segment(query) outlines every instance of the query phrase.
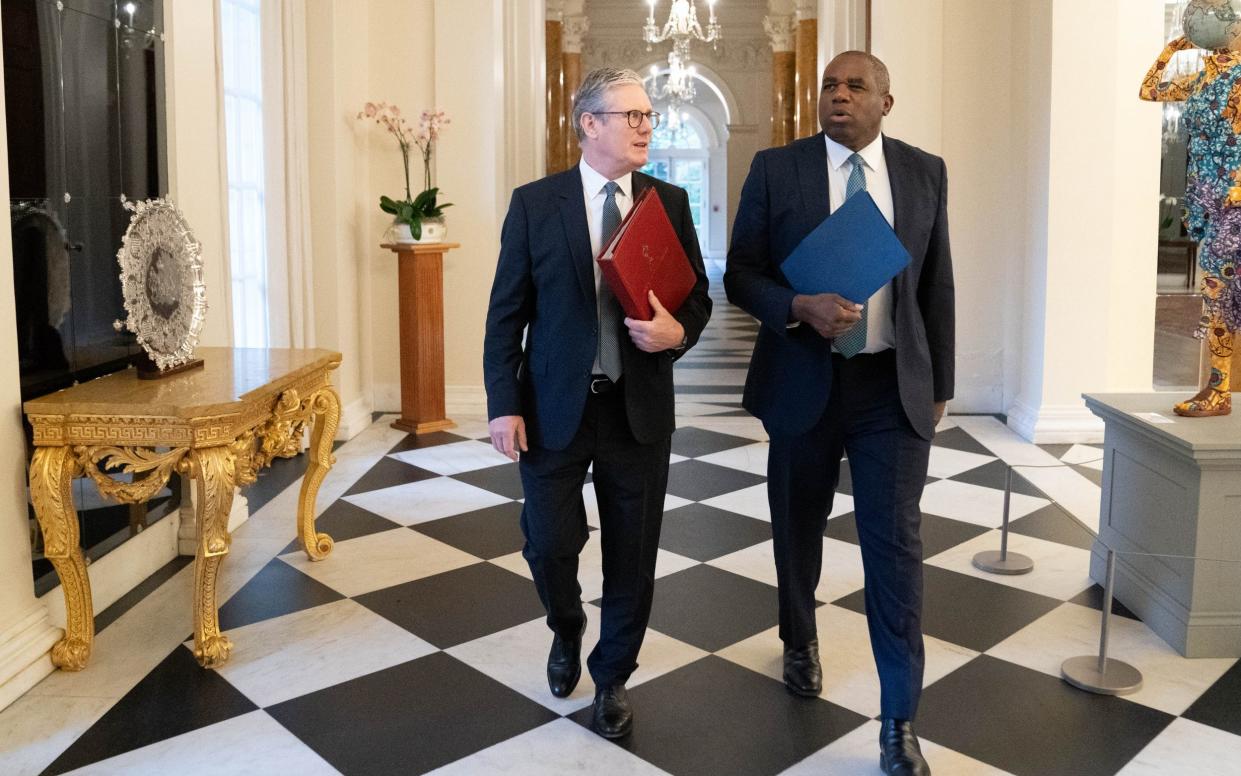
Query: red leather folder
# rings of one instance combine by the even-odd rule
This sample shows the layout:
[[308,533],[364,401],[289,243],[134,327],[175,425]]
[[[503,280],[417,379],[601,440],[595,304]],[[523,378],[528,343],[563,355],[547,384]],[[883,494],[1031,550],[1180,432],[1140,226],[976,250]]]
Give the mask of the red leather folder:
[[644,191],[596,258],[604,278],[628,317],[648,321],[653,318],[653,310],[646,291],[653,290],[662,305],[670,312],[676,312],[695,285],[696,278],[683,248],[653,185]]

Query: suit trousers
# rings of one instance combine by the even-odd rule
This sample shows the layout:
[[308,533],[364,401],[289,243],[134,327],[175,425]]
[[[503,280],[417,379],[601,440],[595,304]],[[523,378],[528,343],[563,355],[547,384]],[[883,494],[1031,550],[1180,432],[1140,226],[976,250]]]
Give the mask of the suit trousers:
[[589,534],[582,494],[587,468],[593,463],[593,483],[599,510],[602,556],[603,588],[600,639],[586,661],[595,685],[623,684],[637,667],[637,658],[651,612],[656,558],[669,465],[670,436],[649,445],[635,441],[626,418],[623,378],[614,390],[588,398],[579,429],[565,450],[551,450],[533,445],[521,455],[519,467],[526,499],[520,522],[526,539],[523,554],[530,568],[551,629],[562,637],[575,638],[586,622],[578,579],[578,560]]
[[898,391],[894,350],[845,358],[833,354],[832,382],[826,410],[815,426],[803,434],[770,438],[768,490],[779,592],[779,633],[788,648],[802,647],[817,636],[815,590],[820,580],[824,532],[838,482],[842,452],[848,457],[856,524],[864,568],[866,612],[871,643],[881,683],[881,708],[883,717],[913,720],[922,686],[924,651],[921,629],[922,578],[919,504],[927,473],[930,443],[915,433],[904,412]]

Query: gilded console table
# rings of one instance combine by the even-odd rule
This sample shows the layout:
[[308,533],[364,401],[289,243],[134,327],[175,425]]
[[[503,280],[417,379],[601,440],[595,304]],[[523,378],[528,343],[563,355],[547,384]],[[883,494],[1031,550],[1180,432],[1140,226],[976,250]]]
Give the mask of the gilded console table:
[[459,247],[459,243],[386,243],[381,246],[398,254],[401,413],[391,426],[416,435],[455,427],[455,423],[446,418],[444,371],[443,310],[442,276],[443,256],[448,250]]
[[94,634],[93,607],[72,495],[72,480],[83,475],[92,479],[104,496],[123,503],[144,503],[164,486],[174,470],[195,482],[197,535],[193,593],[194,655],[203,667],[215,668],[227,661],[232,645],[219,628],[216,585],[222,561],[229,551],[228,521],[235,488],[255,482],[259,470],[276,458],[297,455],[306,424],[312,425],[309,459],[299,498],[297,522],[298,539],[311,559],[322,560],[332,549],[331,537],[315,531],[315,496],[333,461],[332,442],[340,419],[340,400],[330,382],[329,372],[340,365],[341,354],[325,350],[289,350],[201,348],[194,354],[204,359],[206,366],[155,381],[139,380],[132,368],[26,402],[24,408],[32,425],[35,450],[30,470],[30,493],[44,537],[45,553],[59,575],[66,604],[66,635],[52,650],[53,664],[68,671],[82,670],[90,657]]

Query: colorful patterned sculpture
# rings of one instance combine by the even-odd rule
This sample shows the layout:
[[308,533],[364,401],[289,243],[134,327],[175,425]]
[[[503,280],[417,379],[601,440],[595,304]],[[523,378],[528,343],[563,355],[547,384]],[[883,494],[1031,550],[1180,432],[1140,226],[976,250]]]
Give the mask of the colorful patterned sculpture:
[[[1182,18],[1186,35],[1169,42],[1143,80],[1139,94],[1142,100],[1186,102],[1182,120],[1187,131],[1189,155],[1184,218],[1188,235],[1199,243],[1198,260],[1202,273],[1203,314],[1196,335],[1207,343],[1211,369],[1207,383],[1195,397],[1174,406],[1176,414],[1193,417],[1227,415],[1231,409],[1230,377],[1235,332],[1241,327],[1241,287],[1235,272],[1241,253],[1241,66],[1241,16],[1232,6],[1233,0],[1191,0]],[[1208,50],[1202,71],[1165,81],[1165,70],[1176,52],[1200,47]]]

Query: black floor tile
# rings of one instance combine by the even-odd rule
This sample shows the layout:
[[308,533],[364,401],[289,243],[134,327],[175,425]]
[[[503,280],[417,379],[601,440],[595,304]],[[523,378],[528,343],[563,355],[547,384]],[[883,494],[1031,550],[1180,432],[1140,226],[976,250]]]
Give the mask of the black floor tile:
[[695,460],[676,462],[669,467],[668,493],[695,501],[700,501],[763,483],[766,479],[761,476],[742,471]]
[[421,774],[559,718],[556,714],[442,652],[342,683],[265,709],[271,715],[343,774]]
[[1238,662],[1227,672],[1182,715],[1188,719],[1241,736],[1241,662]]
[[656,580],[650,627],[665,634],[708,651],[719,650],[778,624],[777,588],[706,565],[698,565]]
[[770,523],[696,503],[674,509],[664,513],[660,538],[660,548],[700,561],[707,561],[772,539]]
[[525,498],[518,463],[509,463],[457,474],[451,475],[455,479],[515,500]]
[[488,560],[522,550],[525,542],[520,523],[523,504],[513,501],[466,513],[433,520],[411,526],[417,532],[431,537],[477,557]]
[[220,628],[225,631],[268,619],[332,602],[344,598],[342,594],[304,574],[278,558],[274,558],[239,590],[219,609]]
[[987,656],[981,656],[927,688],[922,695],[917,730],[922,737],[1019,776],[1110,776],[1116,773],[1162,731],[1174,718],[1168,714],[1119,698],[1091,694],[1073,688],[1061,679]]
[[[985,651],[1027,625],[1061,605],[1061,601],[963,574],[924,564],[924,591],[922,625],[925,634],[981,652]],[[865,613],[864,590],[859,590],[833,603],[860,613]]]
[[[1103,607],[1104,589],[1101,585],[1095,584],[1083,591],[1068,602],[1091,608],[1101,612]],[[1111,610],[1112,614],[1140,621],[1140,617],[1134,613],[1113,597]]]
[[1095,537],[1093,533],[1068,515],[1058,505],[1050,504],[1030,514],[1010,522],[1010,531],[1020,534],[1088,550],[1092,548]]
[[[635,716],[633,734],[617,743],[628,751],[676,776],[762,776],[779,773],[863,724],[865,717],[824,700],[794,697],[778,682],[712,655],[629,690]],[[585,708],[569,717],[580,724],[589,726],[591,708]]]
[[1073,464],[1071,468],[1079,474],[1091,481],[1094,485],[1102,486],[1103,473],[1101,470],[1086,466]]
[[[327,533],[335,542],[339,542],[401,527],[399,524],[375,514],[341,498],[333,503],[317,517],[315,523],[316,533]],[[301,543],[295,538],[279,554],[285,554],[303,549]]]
[[935,446],[945,447],[962,451],[980,454],[994,457],[995,454],[979,443],[963,429],[957,427],[937,432],[933,438],[932,443]]
[[675,454],[695,458],[726,450],[754,444],[758,440],[711,431],[690,426],[677,429],[672,436],[671,451]]
[[292,458],[274,458],[269,466],[259,471],[257,480],[240,492],[247,498],[247,505],[250,515],[254,514],[273,498],[302,477],[306,469],[308,459],[304,453],[300,453]]
[[[923,514],[920,533],[923,541],[923,558],[930,558],[991,530],[974,524],[929,514]],[[859,545],[854,512],[839,516],[828,521],[825,536]]]
[[1058,460],[1064,455],[1075,445],[1072,444],[1039,444],[1038,447],[1054,457]]
[[62,773],[256,710],[257,706],[214,671],[201,668],[188,649],[179,644],[175,650],[123,697],[44,771],[45,776]]
[[445,649],[546,615],[533,584],[530,580],[488,563],[481,563],[357,596],[354,600],[437,647]]
[[408,434],[398,443],[388,451],[388,455],[396,453],[465,441],[469,438],[446,431],[438,431],[420,435]]
[[345,492],[345,496],[368,492],[434,478],[441,475],[420,468],[397,459],[386,456],[382,458]]
[[[1003,491],[1008,466],[1003,460],[995,460],[988,463],[947,478],[953,481],[987,487]],[[1029,496],[1047,499],[1047,495],[1023,477],[1021,467],[1014,467],[1012,481],[1012,492]]]

